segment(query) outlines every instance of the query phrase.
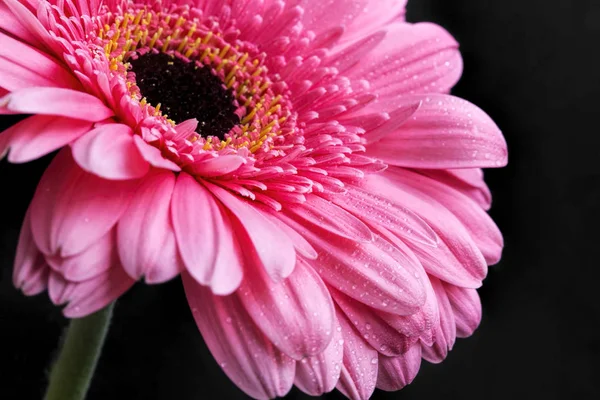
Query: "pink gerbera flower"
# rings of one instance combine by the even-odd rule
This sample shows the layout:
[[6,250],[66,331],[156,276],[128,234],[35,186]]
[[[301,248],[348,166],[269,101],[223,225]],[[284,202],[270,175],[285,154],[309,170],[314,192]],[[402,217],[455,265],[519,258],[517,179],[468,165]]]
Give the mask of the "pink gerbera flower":
[[394,391],[413,381],[422,357],[435,363],[443,360],[457,337],[469,336],[479,323],[481,308],[476,290],[502,251],[502,236],[486,213],[491,199],[479,168],[506,165],[506,142],[492,120],[474,105],[446,94],[460,77],[462,64],[455,40],[440,27],[430,24],[409,24],[404,21],[404,0],[167,0],[159,1],[39,0],[0,0],[0,113],[31,115],[0,135],[0,153],[13,162],[26,162],[68,145],[61,150],[43,176],[24,222],[15,263],[14,283],[29,296],[46,290],[67,317],[81,317],[108,305],[141,278],[150,283],[163,282],[181,274],[190,306],[204,339],[223,370],[243,391],[256,398],[283,396],[294,384],[313,396],[338,388],[350,398],[367,399],[376,387]]

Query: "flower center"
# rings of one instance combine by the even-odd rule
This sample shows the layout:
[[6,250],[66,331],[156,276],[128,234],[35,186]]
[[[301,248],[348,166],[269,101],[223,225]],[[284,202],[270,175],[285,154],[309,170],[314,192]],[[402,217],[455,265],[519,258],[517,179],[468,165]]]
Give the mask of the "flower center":
[[271,76],[263,62],[265,56],[254,45],[235,38],[237,34],[230,29],[223,31],[216,19],[203,17],[195,8],[173,6],[163,10],[157,2],[156,6],[131,5],[130,9],[118,14],[107,13],[99,25],[97,44],[103,48],[114,75],[126,76],[130,95],[142,108],[146,114],[172,126],[194,117],[199,121],[196,137],[190,138],[195,148],[205,151],[218,151],[229,147],[234,149],[247,148],[252,152],[263,151],[268,152],[282,142],[285,136],[295,131],[295,118],[288,100],[286,85],[281,83],[278,76]]
[[198,133],[203,137],[215,136],[222,140],[229,131],[240,122],[239,116],[235,114],[237,108],[234,104],[234,97],[232,91],[226,88],[220,79],[213,74],[210,67],[198,65],[190,61],[184,61],[180,58],[162,53],[149,52],[128,60],[135,75],[135,81],[142,95],[152,104],[161,104],[161,111],[177,123],[194,118],[198,120]]

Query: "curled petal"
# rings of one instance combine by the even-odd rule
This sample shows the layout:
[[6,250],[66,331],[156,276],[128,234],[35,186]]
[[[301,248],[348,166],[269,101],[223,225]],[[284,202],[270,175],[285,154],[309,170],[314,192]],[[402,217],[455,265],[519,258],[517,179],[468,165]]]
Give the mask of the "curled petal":
[[419,371],[421,363],[421,348],[418,344],[411,347],[407,352],[400,356],[396,357],[379,357],[379,367],[377,384],[377,388],[387,391],[396,391],[402,389],[413,381]]
[[240,388],[249,395],[257,399],[268,399],[285,395],[291,388],[295,373],[295,362],[277,349],[262,333],[250,318],[236,296],[214,296],[209,289],[201,286],[189,274],[183,273],[183,282],[187,298],[197,325],[209,349],[227,376]]
[[240,287],[240,300],[256,324],[271,341],[282,351],[289,356],[298,360],[321,353],[328,345],[332,338],[334,314],[333,304],[327,288],[314,270],[303,262],[299,260],[292,274],[281,282],[275,283],[267,275],[265,271],[257,270],[250,272]]

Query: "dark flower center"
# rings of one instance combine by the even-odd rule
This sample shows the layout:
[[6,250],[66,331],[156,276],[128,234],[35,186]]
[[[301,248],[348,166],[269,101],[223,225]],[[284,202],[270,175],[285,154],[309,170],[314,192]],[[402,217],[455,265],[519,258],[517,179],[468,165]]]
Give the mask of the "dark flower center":
[[150,52],[129,61],[136,76],[136,83],[140,90],[142,96],[151,104],[155,106],[159,104],[163,114],[177,123],[193,118],[198,119],[198,127],[197,132],[204,137],[215,136],[223,141],[225,135],[236,125],[240,123],[240,117],[234,113],[237,108],[234,104],[234,97],[231,91],[226,88],[221,80],[213,74],[209,66],[199,66],[193,62],[188,62],[164,53],[154,53]]

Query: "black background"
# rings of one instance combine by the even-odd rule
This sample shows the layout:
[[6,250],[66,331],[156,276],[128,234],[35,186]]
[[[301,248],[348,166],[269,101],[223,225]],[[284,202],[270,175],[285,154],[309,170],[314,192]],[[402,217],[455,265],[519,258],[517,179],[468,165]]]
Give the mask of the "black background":
[[[598,276],[599,261],[600,142],[600,2],[589,0],[414,0],[409,5],[409,21],[437,21],[460,41],[465,63],[465,74],[453,93],[479,105],[492,116],[504,132],[509,146],[510,165],[505,169],[489,171],[486,176],[495,198],[491,213],[504,233],[506,246],[501,264],[492,268],[481,292],[484,310],[483,323],[472,339],[459,340],[447,360],[441,365],[424,364],[414,383],[398,393],[375,392],[373,399],[593,399],[600,398],[600,346]],[[120,300],[89,399],[243,399],[247,398],[229,382],[210,356],[192,320],[178,279],[165,285],[154,287],[137,286]],[[44,295],[27,299],[12,287],[10,276],[19,227],[36,184],[50,158],[23,165],[11,165],[0,161],[0,399],[41,399],[48,366],[66,321]],[[308,398],[294,388],[288,399]],[[337,393],[323,398],[342,398]]]

